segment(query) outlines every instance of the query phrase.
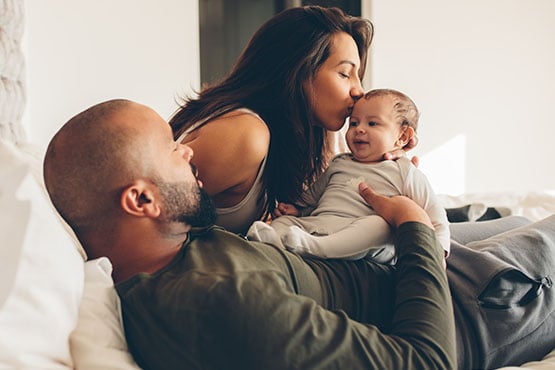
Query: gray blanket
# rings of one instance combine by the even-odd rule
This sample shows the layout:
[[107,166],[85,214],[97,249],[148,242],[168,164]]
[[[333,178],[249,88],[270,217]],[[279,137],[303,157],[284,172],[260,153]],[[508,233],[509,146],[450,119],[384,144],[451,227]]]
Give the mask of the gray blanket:
[[453,237],[459,241],[452,241],[447,271],[453,298],[457,331],[458,361],[460,369],[489,369],[507,365],[519,365],[527,361],[540,359],[555,347],[555,293],[552,286],[555,275],[555,214],[543,220],[533,223],[521,218],[512,217],[496,223],[502,225],[496,230],[510,229],[495,235],[492,225],[473,223],[473,229],[481,228],[479,236],[487,239],[475,241],[454,225]]

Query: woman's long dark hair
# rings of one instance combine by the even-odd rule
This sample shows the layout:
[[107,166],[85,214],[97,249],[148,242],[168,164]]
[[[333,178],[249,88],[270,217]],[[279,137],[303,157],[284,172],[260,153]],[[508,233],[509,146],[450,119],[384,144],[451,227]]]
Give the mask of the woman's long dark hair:
[[361,62],[360,79],[364,74],[368,50],[373,34],[373,26],[369,20],[345,15],[341,9],[307,6],[287,9],[268,20],[253,36],[227,76],[220,81],[202,90],[196,98],[187,97],[170,121],[176,139],[189,127],[208,117],[217,117],[239,107],[248,108],[259,114],[270,130],[270,146],[263,177],[263,181],[267,194],[267,213],[272,212],[276,201],[293,202],[299,198],[304,186],[312,182],[325,168],[328,151],[326,144],[327,130],[311,124],[312,119],[308,100],[303,89],[303,83],[314,77],[320,67],[330,55],[331,36],[338,32],[346,32],[352,36],[357,45]]

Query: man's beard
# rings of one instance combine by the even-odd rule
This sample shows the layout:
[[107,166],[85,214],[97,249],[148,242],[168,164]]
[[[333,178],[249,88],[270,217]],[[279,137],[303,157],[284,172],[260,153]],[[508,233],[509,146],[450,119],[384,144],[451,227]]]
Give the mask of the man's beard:
[[212,200],[205,190],[200,187],[197,182],[193,182],[189,183],[185,182],[171,183],[160,181],[155,181],[163,198],[162,220],[166,222],[177,222],[189,225],[192,227],[207,227],[213,225],[216,219],[216,212]]

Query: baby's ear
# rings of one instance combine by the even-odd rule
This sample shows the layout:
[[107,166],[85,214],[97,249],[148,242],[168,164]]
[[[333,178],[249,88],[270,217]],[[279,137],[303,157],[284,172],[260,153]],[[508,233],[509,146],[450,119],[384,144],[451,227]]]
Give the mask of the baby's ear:
[[415,132],[413,128],[409,126],[404,126],[397,140],[396,144],[401,148],[405,147],[415,134]]

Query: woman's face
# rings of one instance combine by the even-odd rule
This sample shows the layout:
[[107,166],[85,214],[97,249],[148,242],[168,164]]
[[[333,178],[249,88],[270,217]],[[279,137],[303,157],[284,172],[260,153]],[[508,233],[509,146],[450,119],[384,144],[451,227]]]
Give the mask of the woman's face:
[[332,35],[331,41],[330,56],[321,66],[313,79],[306,82],[304,87],[315,122],[312,123],[332,131],[338,131],[344,124],[346,119],[350,114],[356,100],[362,96],[363,91],[359,77],[360,61],[357,45],[352,37],[343,31]]

